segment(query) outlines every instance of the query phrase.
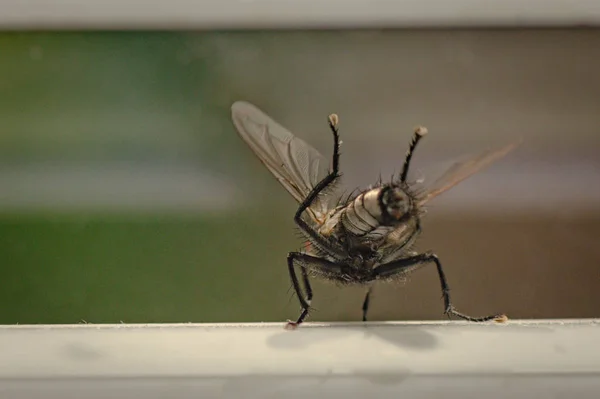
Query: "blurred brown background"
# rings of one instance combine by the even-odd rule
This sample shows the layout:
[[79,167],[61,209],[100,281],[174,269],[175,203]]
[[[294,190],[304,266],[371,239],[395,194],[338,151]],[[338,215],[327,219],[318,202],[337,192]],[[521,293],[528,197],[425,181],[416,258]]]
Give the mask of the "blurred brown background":
[[[234,133],[229,117],[230,103],[241,99],[253,102],[295,133],[328,155],[332,148],[325,117],[332,112],[339,113],[343,143],[341,164],[346,188],[362,187],[399,170],[414,125],[423,124],[431,131],[414,157],[413,176],[431,181],[458,157],[522,138],[524,143],[512,154],[433,202],[424,221],[424,234],[417,248],[434,250],[443,262],[457,309],[474,316],[503,311],[513,318],[599,317],[600,252],[596,244],[600,228],[600,29],[545,30],[414,30],[214,32],[198,33],[0,33],[0,78],[0,323],[146,322],[279,321],[298,316],[297,300],[290,297],[285,255],[299,247],[291,220],[296,206]],[[442,319],[443,304],[434,267],[416,272],[405,286],[376,286],[369,319]],[[363,290],[316,283],[313,320],[360,320]]]

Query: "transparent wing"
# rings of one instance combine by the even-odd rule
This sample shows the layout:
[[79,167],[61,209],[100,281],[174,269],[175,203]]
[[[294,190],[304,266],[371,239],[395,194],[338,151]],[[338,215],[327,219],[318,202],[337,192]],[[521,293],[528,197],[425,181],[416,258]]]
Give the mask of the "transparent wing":
[[[329,160],[311,146],[290,132],[252,104],[239,100],[232,105],[232,119],[238,133],[263,163],[278,180],[283,187],[300,203],[305,199],[314,186],[329,173]],[[317,198],[307,211],[315,223],[321,224],[329,208],[327,198]]]
[[519,145],[520,141],[503,147],[486,151],[474,157],[453,164],[446,172],[424,190],[426,191],[421,196],[420,205],[427,203],[432,199],[447,191],[462,181],[502,158]]

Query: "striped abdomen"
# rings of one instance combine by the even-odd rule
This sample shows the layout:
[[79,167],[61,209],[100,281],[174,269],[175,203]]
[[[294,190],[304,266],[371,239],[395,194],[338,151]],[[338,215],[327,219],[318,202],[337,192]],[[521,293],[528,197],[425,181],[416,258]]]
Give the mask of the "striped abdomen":
[[349,204],[344,208],[341,220],[346,231],[356,236],[361,237],[373,232],[378,229],[383,228],[387,231],[387,227],[395,225],[406,216],[409,214],[412,205],[410,197],[401,187],[395,186],[383,186],[366,191],[360,194]]
[[356,236],[363,236],[371,232],[381,225],[382,219],[382,210],[380,204],[380,196],[383,188],[379,187],[362,193],[355,198],[352,202],[345,207],[341,219],[343,225],[345,230]]

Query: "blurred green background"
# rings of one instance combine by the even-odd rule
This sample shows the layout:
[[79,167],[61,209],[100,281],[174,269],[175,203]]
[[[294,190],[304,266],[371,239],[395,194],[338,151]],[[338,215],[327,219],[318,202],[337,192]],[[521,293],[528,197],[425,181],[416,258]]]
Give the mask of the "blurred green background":
[[[424,238],[418,248],[435,250],[444,263],[457,309],[476,315],[505,311],[512,317],[598,317],[600,252],[594,242],[600,233],[599,201],[600,153],[600,31],[584,30],[514,30],[188,32],[106,32],[0,33],[0,324],[51,323],[283,321],[297,316],[298,304],[291,294],[285,259],[287,252],[301,247],[292,222],[295,203],[271,177],[235,133],[229,118],[231,102],[242,99],[253,102],[328,155],[331,149],[325,117],[332,112],[339,113],[344,144],[342,162],[348,188],[363,187],[399,169],[413,125],[424,124],[432,131],[416,157],[418,175],[430,168],[439,172],[455,157],[523,137],[526,143],[513,155],[448,194],[426,217]],[[441,318],[443,309],[435,269],[424,268],[405,286],[376,288],[370,319]],[[341,288],[316,282],[313,320],[359,320],[363,289]]]

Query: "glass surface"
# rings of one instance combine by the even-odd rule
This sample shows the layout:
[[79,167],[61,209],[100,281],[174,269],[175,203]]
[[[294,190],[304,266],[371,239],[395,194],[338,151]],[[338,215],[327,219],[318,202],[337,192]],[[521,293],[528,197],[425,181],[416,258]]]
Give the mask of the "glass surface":
[[[282,321],[298,317],[299,306],[291,291],[285,256],[302,246],[292,221],[296,205],[236,135],[230,119],[230,105],[237,100],[249,100],[329,157],[332,148],[326,115],[339,114],[345,188],[365,187],[400,170],[414,125],[423,124],[430,130],[414,156],[413,176],[429,182],[460,156],[523,138],[523,144],[503,160],[453,189],[430,206],[417,249],[437,252],[445,268],[456,308],[474,316],[505,311],[511,318],[598,317],[600,246],[600,73],[600,30],[418,30],[202,32],[72,32],[0,33],[0,323],[100,323]],[[371,302],[370,320],[443,319],[437,271],[430,265],[413,274],[406,285],[378,284]],[[315,280],[312,321],[360,320],[364,288],[340,287]]]

